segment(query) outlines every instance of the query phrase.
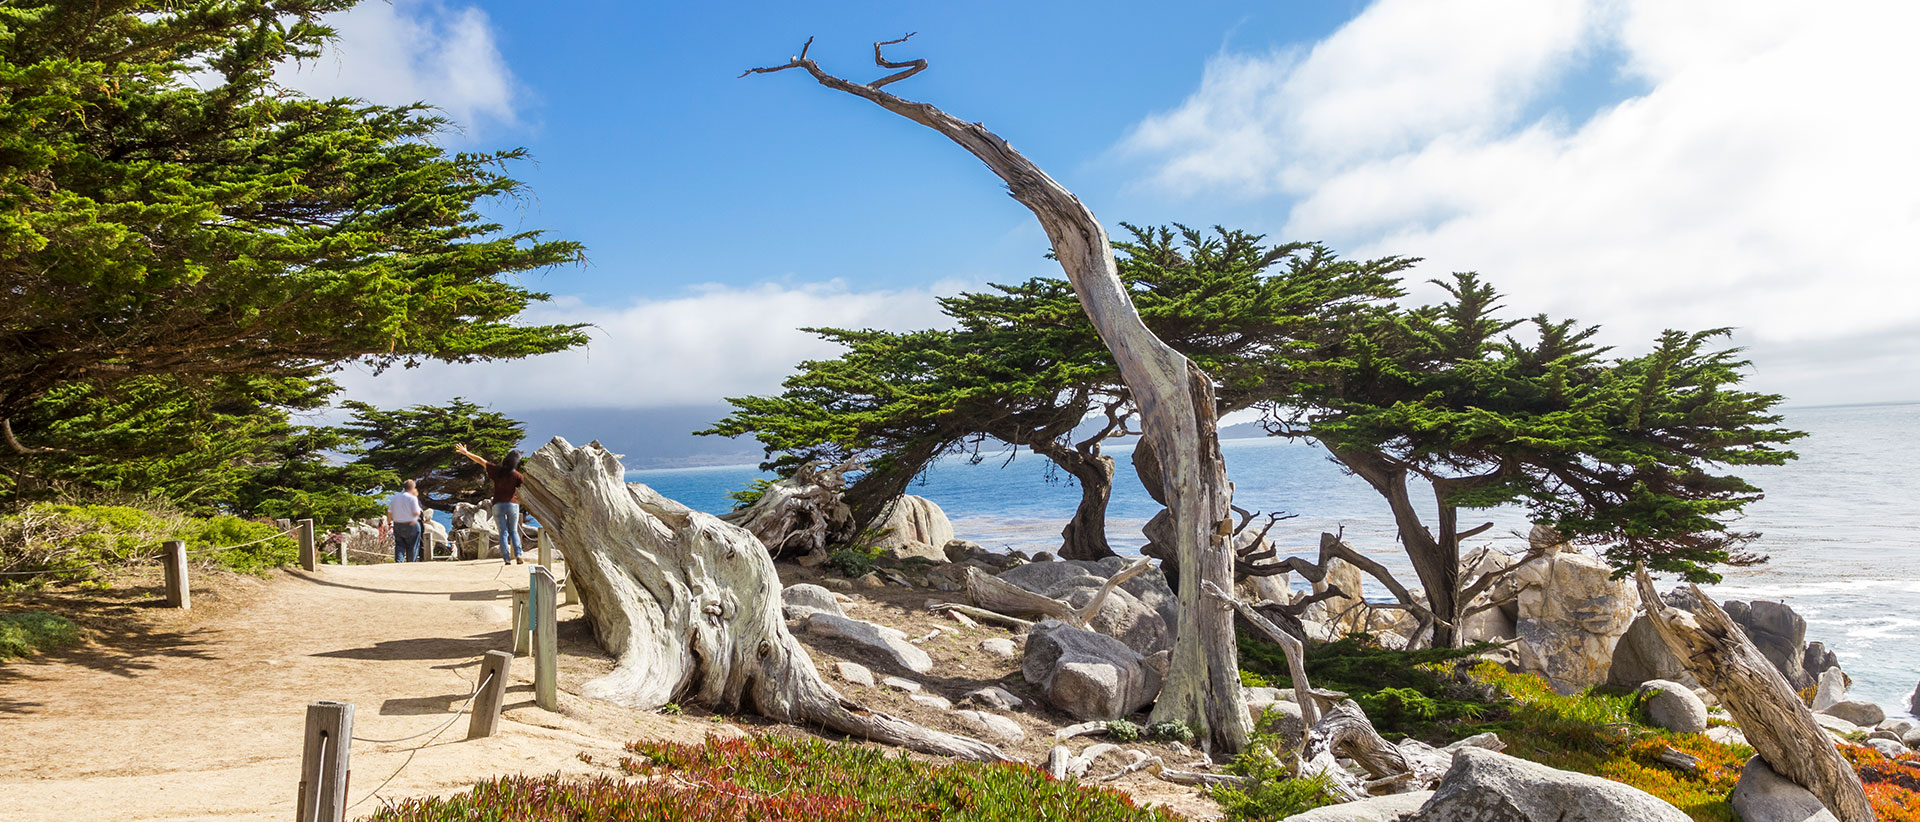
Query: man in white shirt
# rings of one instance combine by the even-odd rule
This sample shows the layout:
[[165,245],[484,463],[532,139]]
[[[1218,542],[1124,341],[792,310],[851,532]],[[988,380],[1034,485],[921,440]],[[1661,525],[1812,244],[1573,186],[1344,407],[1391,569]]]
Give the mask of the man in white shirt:
[[422,519],[424,511],[416,492],[416,481],[409,479],[404,481],[402,489],[387,501],[387,518],[391,524],[396,562],[420,561],[420,538],[422,534]]

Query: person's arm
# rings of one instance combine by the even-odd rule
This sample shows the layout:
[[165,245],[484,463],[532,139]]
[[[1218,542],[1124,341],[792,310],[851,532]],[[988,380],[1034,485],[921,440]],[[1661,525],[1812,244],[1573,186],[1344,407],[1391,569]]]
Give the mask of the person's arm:
[[463,456],[485,467],[489,467],[491,463],[485,459],[471,452],[464,444],[457,444],[455,448],[456,454]]

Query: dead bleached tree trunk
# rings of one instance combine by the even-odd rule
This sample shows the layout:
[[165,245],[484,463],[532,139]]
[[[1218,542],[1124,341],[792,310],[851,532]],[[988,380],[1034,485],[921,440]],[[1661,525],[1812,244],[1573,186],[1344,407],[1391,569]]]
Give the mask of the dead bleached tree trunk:
[[1173,546],[1179,559],[1181,614],[1168,677],[1152,713],[1153,720],[1201,724],[1217,748],[1231,753],[1244,747],[1249,731],[1239,680],[1231,614],[1218,608],[1202,607],[1200,585],[1207,580],[1230,590],[1233,567],[1229,489],[1218,443],[1215,398],[1211,379],[1192,362],[1157,338],[1144,324],[1118,274],[1108,235],[1094,214],[1063,186],[981,124],[965,122],[932,105],[903,99],[880,89],[926,69],[927,61],[889,62],[880,48],[907,38],[874,44],[875,63],[898,71],[862,86],[824,72],[803,50],[786,64],[748,70],[744,75],[802,68],[823,86],[857,96],[942,134],[981,160],[1008,185],[1010,195],[1034,212],[1095,330],[1112,353],[1141,418],[1144,435],[1161,459],[1161,477],[1173,523]]
[[1691,585],[1701,607],[1691,614],[1666,606],[1643,567],[1635,574],[1643,604],[1659,635],[1688,672],[1724,704],[1755,751],[1775,772],[1808,789],[1842,822],[1871,822],[1875,817],[1858,776],[1839,753],[1832,737],[1822,728],[1779,671],[1715,602]]
[[861,467],[857,462],[849,462],[823,471],[819,462],[810,462],[796,468],[791,474],[768,485],[753,503],[739,510],[721,516],[722,520],[743,527],[759,539],[774,557],[789,555],[808,565],[816,565],[825,560],[827,546],[851,542],[855,529],[854,515],[843,498],[845,473]]
[[748,709],[784,722],[812,725],[924,752],[978,760],[1009,760],[996,746],[969,738],[935,731],[851,703],[822,680],[805,649],[787,632],[782,616],[781,586],[765,547],[747,531],[658,495],[642,484],[627,484],[618,458],[596,443],[577,448],[558,436],[523,462],[522,497],[531,513],[566,552],[567,567],[602,646],[618,658],[614,672],[585,684],[584,695],[644,709],[680,701],[726,711]]

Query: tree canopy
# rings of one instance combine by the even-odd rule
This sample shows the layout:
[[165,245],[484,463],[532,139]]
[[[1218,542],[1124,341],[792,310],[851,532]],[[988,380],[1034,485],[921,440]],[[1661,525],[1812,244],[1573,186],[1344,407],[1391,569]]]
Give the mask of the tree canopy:
[[[317,18],[352,5],[352,0],[215,0],[162,4],[132,0],[24,0],[0,11],[0,233],[0,408],[0,420],[14,421],[51,392],[88,390],[158,376],[187,391],[219,378],[311,379],[341,361],[358,360],[377,369],[427,358],[456,361],[517,357],[563,349],[585,341],[575,326],[525,326],[511,322],[530,302],[546,298],[502,277],[577,259],[580,247],[531,232],[508,233],[479,214],[480,203],[521,191],[504,167],[524,156],[519,150],[448,153],[433,142],[448,125],[423,105],[385,107],[348,99],[312,100],[276,83],[275,70],[288,61],[314,58],[331,33]],[[44,431],[11,426],[24,448],[51,446]]]
[[[1734,517],[1761,492],[1735,475],[1712,473],[1725,466],[1779,464],[1795,456],[1779,446],[1802,435],[1776,426],[1779,396],[1738,390],[1745,364],[1734,349],[1711,349],[1728,331],[1665,332],[1647,355],[1613,358],[1591,341],[1599,328],[1536,316],[1527,321],[1499,318],[1499,294],[1473,273],[1438,282],[1450,297],[1440,305],[1370,312],[1348,336],[1331,342],[1264,401],[1275,432],[1314,438],[1386,498],[1435,617],[1453,623],[1488,586],[1460,578],[1460,542],[1485,527],[1461,528],[1458,510],[1516,503],[1569,539],[1606,546],[1603,554],[1623,572],[1640,562],[1697,581],[1717,581],[1713,566],[1756,561],[1742,547],[1753,535],[1731,530]],[[1432,524],[1421,521],[1409,489],[1409,479],[1431,482],[1438,501]],[[1436,640],[1449,640],[1452,629],[1442,624]]]
[[[353,416],[341,429],[345,452],[357,455],[356,464],[381,472],[395,480],[415,479],[422,504],[431,509],[450,512],[459,502],[480,503],[489,499],[489,484],[481,466],[455,454],[455,446],[462,444],[496,462],[525,438],[524,425],[499,413],[485,410],[457,396],[443,405],[423,405],[388,411],[354,400],[342,404]],[[388,490],[398,490],[392,480]]]

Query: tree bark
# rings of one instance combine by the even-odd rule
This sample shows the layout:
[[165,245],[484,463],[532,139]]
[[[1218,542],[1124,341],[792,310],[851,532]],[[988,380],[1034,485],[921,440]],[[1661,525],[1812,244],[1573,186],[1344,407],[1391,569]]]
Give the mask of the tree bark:
[[789,475],[770,484],[752,505],[719,517],[724,521],[743,527],[763,543],[772,556],[813,556],[824,559],[827,546],[849,543],[854,535],[854,516],[842,496],[844,489],[843,474],[860,466],[850,462],[827,470],[819,470],[819,463],[808,463],[797,468]]
[[1326,445],[1334,457],[1367,482],[1387,500],[1408,558],[1428,597],[1428,608],[1436,618],[1433,627],[1432,647],[1455,647],[1459,638],[1455,627],[1459,624],[1456,596],[1460,588],[1458,539],[1453,524],[1457,518],[1454,507],[1440,504],[1441,534],[1438,538],[1421,522],[1407,487],[1409,469],[1377,453]]
[[804,51],[784,65],[747,71],[751,73],[803,68],[823,86],[857,96],[940,133],[978,158],[1008,185],[1009,194],[1032,211],[1048,235],[1055,254],[1099,337],[1112,353],[1141,418],[1145,436],[1162,460],[1161,478],[1175,526],[1174,548],[1184,572],[1180,575],[1179,596],[1183,605],[1170,670],[1152,714],[1153,720],[1198,723],[1221,751],[1236,752],[1245,746],[1249,730],[1239,678],[1231,615],[1217,608],[1201,607],[1200,584],[1205,580],[1230,590],[1233,566],[1229,490],[1217,438],[1213,382],[1197,366],[1155,336],[1140,317],[1118,273],[1108,235],[1094,214],[1073,194],[982,124],[964,122],[929,104],[905,100],[879,88],[925,69],[925,60],[892,64],[881,57],[876,43],[876,63],[904,70],[861,86],[824,72]]
[[1115,466],[1112,458],[1096,453],[1091,453],[1056,442],[1028,446],[1036,452],[1046,457],[1074,477],[1081,490],[1081,497],[1073,516],[1062,531],[1063,544],[1059,556],[1064,559],[1093,561],[1116,555],[1106,539],[1106,516],[1115,476]]
[[1009,761],[997,747],[969,738],[935,731],[853,704],[822,680],[806,650],[786,630],[782,616],[781,585],[764,545],[748,531],[660,496],[642,484],[626,484],[620,461],[597,443],[578,448],[557,437],[524,461],[522,497],[549,537],[565,548],[568,569],[601,645],[618,658],[615,670],[584,685],[583,695],[645,709],[682,701],[726,712],[745,708],[784,722],[822,726],[844,733],[930,753],[978,760]]
[[1636,568],[1636,579],[1647,614],[1665,643],[1690,674],[1717,697],[1736,720],[1747,741],[1774,771],[1809,790],[1842,822],[1871,822],[1875,817],[1858,776],[1839,753],[1832,737],[1821,727],[1781,673],[1712,599],[1690,585],[1701,606],[1690,615],[1665,605],[1644,568]]

